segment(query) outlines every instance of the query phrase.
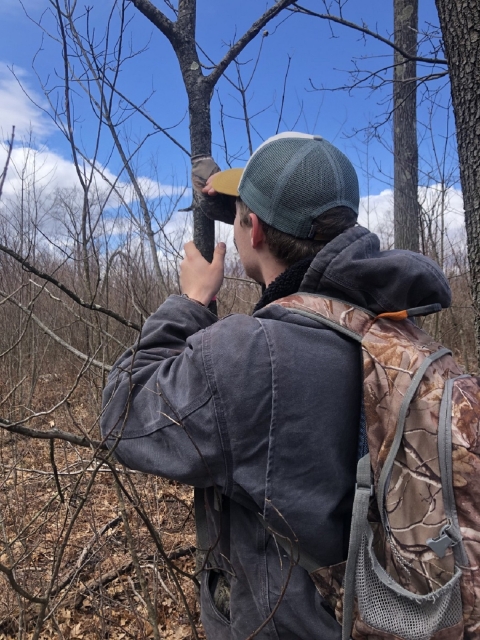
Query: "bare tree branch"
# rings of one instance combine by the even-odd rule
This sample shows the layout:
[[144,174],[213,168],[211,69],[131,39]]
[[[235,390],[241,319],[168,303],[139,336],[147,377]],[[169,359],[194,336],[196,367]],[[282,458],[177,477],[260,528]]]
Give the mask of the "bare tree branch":
[[11,137],[8,143],[8,149],[6,161],[1,175],[0,176],[0,198],[1,198],[6,177],[10,161],[15,135],[15,126],[12,126],[12,132]]
[[2,563],[0,563],[0,571],[7,577],[10,584],[14,591],[20,595],[24,598],[31,602],[39,604],[47,604],[48,600],[47,598],[41,598],[31,595],[20,586],[15,579],[14,573],[12,569],[6,566]]
[[[168,132],[168,128],[173,128],[179,125],[174,125],[171,127],[162,127],[143,109],[132,101],[106,78],[105,79],[105,84],[130,106],[147,120],[157,130],[162,133],[188,156],[190,157],[190,152],[175,138]],[[183,120],[185,116],[181,119]]]
[[391,40],[380,35],[379,33],[372,31],[365,26],[356,24],[341,17],[328,14],[321,14],[294,3],[294,7],[289,10],[295,13],[300,13],[336,23],[358,31],[376,39],[387,45],[396,51],[408,61],[414,61],[429,64],[448,65],[447,60],[442,58],[433,58],[417,56],[412,56],[402,49],[394,44]]
[[129,0],[132,4],[164,34],[171,43],[174,48],[177,46],[178,40],[175,28],[175,24],[171,21],[149,0]]
[[[94,359],[78,350],[58,336],[57,334],[50,329],[29,309],[13,298],[9,297],[9,301],[14,304],[27,314],[40,328],[44,332],[59,344],[85,362],[106,371],[110,371],[112,367],[104,363]],[[0,291],[0,295],[6,298],[7,294],[2,291]]]
[[56,439],[65,441],[75,445],[98,450],[108,450],[106,445],[100,441],[92,440],[59,430],[55,428],[46,431],[26,427],[20,423],[13,423],[3,418],[0,418],[0,429],[23,436],[36,439],[47,440]]
[[106,308],[94,303],[89,303],[83,300],[59,281],[48,274],[36,268],[24,258],[4,245],[0,243],[0,250],[13,258],[22,265],[23,268],[54,285],[62,291],[79,305],[85,308],[102,313],[116,320],[127,327],[140,331],[141,327],[137,323],[127,320],[112,310]]
[[263,14],[233,46],[229,50],[222,60],[218,63],[213,71],[206,78],[213,88],[217,82],[229,65],[244,49],[256,36],[265,25],[280,13],[284,9],[295,3],[294,0],[279,0]]

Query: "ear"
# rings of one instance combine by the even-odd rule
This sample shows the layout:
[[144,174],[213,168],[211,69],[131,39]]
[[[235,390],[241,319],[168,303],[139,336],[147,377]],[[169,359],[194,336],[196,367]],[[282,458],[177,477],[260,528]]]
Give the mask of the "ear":
[[260,221],[258,217],[255,213],[250,213],[249,215],[251,222],[250,234],[251,238],[251,246],[254,248],[258,248],[264,243],[265,239],[265,235]]

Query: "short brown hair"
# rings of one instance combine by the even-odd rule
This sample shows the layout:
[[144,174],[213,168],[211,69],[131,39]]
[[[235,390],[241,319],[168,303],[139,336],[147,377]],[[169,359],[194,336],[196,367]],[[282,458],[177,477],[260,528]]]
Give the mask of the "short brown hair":
[[[314,257],[326,244],[349,228],[355,226],[357,219],[357,215],[350,207],[341,206],[330,209],[317,218],[314,222],[316,233],[314,239],[301,239],[274,228],[263,221],[259,217],[268,247],[277,260],[289,267],[299,261],[308,257]],[[241,226],[251,227],[251,221],[249,216],[252,212],[241,199],[237,198],[237,209]]]

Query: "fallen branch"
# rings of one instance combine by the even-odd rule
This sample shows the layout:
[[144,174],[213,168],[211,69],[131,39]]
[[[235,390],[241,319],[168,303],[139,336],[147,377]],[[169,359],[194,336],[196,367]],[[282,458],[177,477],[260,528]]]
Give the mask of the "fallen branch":
[[84,585],[84,590],[76,596],[74,605],[75,609],[79,609],[82,605],[84,600],[91,592],[99,589],[114,581],[119,577],[129,572],[133,566],[133,560],[131,560],[118,568],[112,570],[104,574],[100,578],[96,578],[89,581]]
[[77,561],[75,566],[63,580],[51,590],[51,595],[54,596],[67,587],[75,578],[81,570],[86,557],[91,550],[96,541],[109,530],[117,526],[121,520],[120,516],[117,517],[108,522],[98,533],[95,533],[87,544],[83,549]]
[[3,418],[0,418],[0,428],[13,433],[28,437],[47,440],[54,439],[63,440],[79,446],[103,450],[107,450],[107,446],[102,442],[91,440],[85,437],[76,436],[66,432],[61,431],[55,428],[49,430],[43,431],[26,427],[21,423],[12,423]]
[[179,548],[179,549],[168,554],[167,556],[169,560],[173,560],[178,559],[187,555],[192,555],[194,554],[196,550],[196,546],[194,545],[190,545],[192,546]]

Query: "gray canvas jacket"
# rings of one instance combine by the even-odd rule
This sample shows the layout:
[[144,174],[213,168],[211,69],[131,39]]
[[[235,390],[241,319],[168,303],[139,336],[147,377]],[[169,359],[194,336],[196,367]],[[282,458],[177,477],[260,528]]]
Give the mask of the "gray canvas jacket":
[[[201,594],[202,620],[209,640],[244,640],[263,624],[255,638],[282,640],[340,640],[342,631],[304,569],[294,565],[258,520],[255,511],[261,512],[272,529],[295,541],[322,565],[336,564],[346,558],[355,476],[361,394],[361,362],[359,345],[319,323],[273,304],[258,311],[254,316],[232,315],[220,320],[199,304],[178,296],[170,296],[145,324],[139,343],[120,357],[110,375],[104,394],[103,433],[119,461],[132,468],[204,488],[211,550],[206,567],[220,570],[231,586],[230,620],[216,609],[210,592],[217,572],[203,571]],[[357,226],[331,241],[315,258],[302,283],[301,290],[336,297],[380,313],[440,302],[444,308],[450,304],[450,287],[437,265],[420,254],[397,251],[380,252],[377,236]]]

